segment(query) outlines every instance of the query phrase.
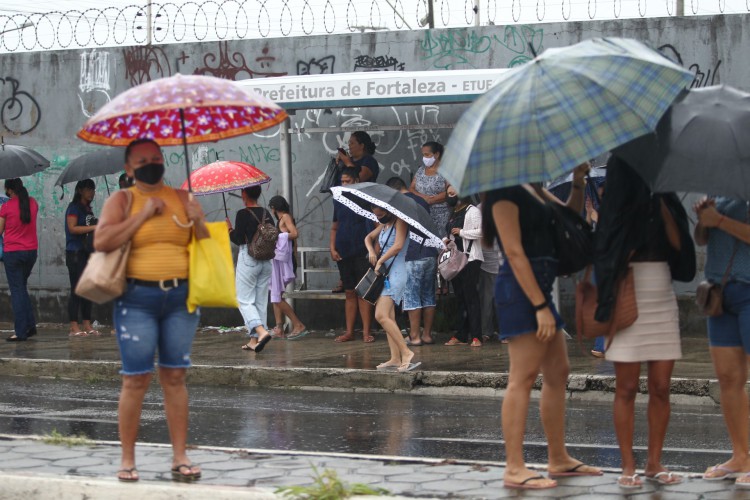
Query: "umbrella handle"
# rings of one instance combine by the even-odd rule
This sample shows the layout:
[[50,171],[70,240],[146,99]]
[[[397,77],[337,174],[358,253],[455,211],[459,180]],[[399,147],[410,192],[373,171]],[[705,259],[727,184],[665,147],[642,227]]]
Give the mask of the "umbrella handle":
[[225,213],[225,217],[228,218],[228,212],[227,207],[226,200],[224,192],[222,192],[222,196],[224,209]]
[[181,125],[182,137],[184,149],[186,170],[188,187],[188,191],[192,194],[192,185],[190,175],[191,171],[190,167],[190,163],[186,138],[184,108],[179,108]]

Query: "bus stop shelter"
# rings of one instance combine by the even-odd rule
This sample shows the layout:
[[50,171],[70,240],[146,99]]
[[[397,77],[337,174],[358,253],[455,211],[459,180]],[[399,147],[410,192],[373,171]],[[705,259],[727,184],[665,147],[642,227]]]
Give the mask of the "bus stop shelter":
[[[239,85],[253,90],[269,98],[284,108],[291,116],[299,110],[422,105],[429,104],[468,104],[488,90],[500,76],[510,69],[478,69],[471,70],[401,72],[359,72],[335,74],[302,75],[237,81]],[[369,131],[382,131],[427,128],[422,124],[380,125],[344,127],[291,128],[291,120],[287,119],[280,127],[280,154],[282,193],[292,207],[293,197],[291,140],[292,134],[301,133],[351,132],[358,130]],[[429,129],[454,127],[455,123],[429,124]]]

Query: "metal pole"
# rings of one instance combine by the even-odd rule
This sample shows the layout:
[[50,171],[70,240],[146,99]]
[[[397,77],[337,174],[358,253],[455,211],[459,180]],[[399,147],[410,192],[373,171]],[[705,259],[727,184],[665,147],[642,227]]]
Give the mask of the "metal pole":
[[475,0],[475,5],[474,9],[475,15],[475,26],[479,27],[480,25],[480,0]]
[[147,45],[151,45],[152,41],[152,5],[151,1],[148,1],[147,6]]
[[675,15],[679,17],[683,17],[685,14],[685,0],[675,0],[676,4],[676,10]]
[[428,0],[428,28],[430,29],[434,29],[435,25],[434,20],[434,0]]
[[290,118],[288,118],[281,124],[280,137],[280,154],[281,172],[282,194],[289,204],[291,213],[294,213],[293,187],[292,174],[292,160],[291,145],[292,137],[289,131],[291,124]]
[[405,19],[403,17],[397,10],[395,6],[388,0],[385,0],[385,1],[395,14],[395,15],[399,17],[407,28],[411,30],[412,29]]

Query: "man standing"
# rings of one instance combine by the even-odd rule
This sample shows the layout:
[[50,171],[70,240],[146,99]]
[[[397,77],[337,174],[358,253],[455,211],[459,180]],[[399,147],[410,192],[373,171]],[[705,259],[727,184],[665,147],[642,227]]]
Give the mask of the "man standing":
[[[356,213],[334,200],[334,212],[330,235],[330,249],[331,257],[337,264],[345,293],[345,311],[346,333],[335,338],[335,342],[345,342],[354,340],[354,327],[358,310],[363,326],[363,342],[372,343],[375,339],[370,333],[374,307],[356,295],[355,288],[359,281],[369,269],[369,264],[364,239],[374,228],[372,222]],[[341,175],[341,185],[351,185],[359,182],[358,174],[354,168],[344,168]]]
[[[408,283],[411,285],[406,288],[403,305],[403,310],[408,313],[410,328],[410,333],[407,344],[411,346],[420,346],[426,344],[435,344],[432,335],[432,330],[436,309],[435,297],[436,293],[437,260],[437,250],[420,244],[410,239],[406,257]],[[399,177],[392,177],[385,184],[413,199],[429,213],[429,206],[423,198],[409,191],[404,181]],[[424,320],[424,330],[420,331],[422,320]]]

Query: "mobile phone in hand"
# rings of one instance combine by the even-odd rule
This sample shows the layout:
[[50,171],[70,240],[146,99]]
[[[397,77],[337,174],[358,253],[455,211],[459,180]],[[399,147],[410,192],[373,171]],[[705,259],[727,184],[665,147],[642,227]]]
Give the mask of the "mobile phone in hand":
[[339,152],[345,155],[347,154],[345,150],[342,147],[338,147],[340,148],[337,148],[338,152]]

